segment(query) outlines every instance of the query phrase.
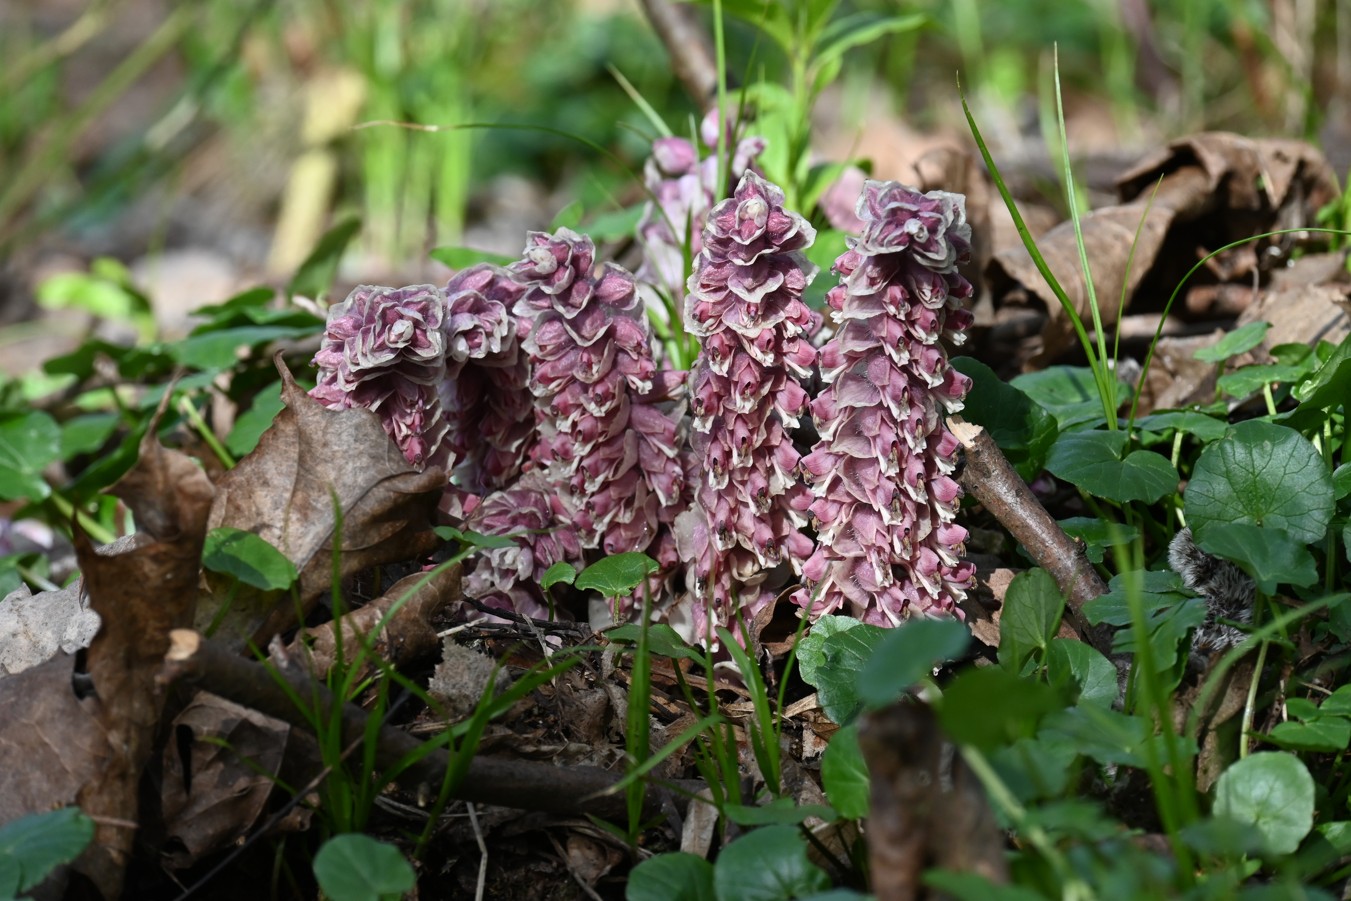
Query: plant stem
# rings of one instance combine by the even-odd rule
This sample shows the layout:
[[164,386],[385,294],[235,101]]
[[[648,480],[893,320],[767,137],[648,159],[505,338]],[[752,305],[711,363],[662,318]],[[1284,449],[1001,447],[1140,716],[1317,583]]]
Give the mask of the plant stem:
[[1264,640],[1260,643],[1258,655],[1246,697],[1240,732],[1239,759],[1247,758],[1249,752],[1250,737],[1255,713],[1255,705],[1258,688],[1263,670],[1269,642]]
[[83,511],[78,509],[66,498],[54,491],[47,500],[55,507],[62,518],[72,521],[78,521],[78,525],[94,540],[100,544],[110,544],[118,537],[112,532],[93,520]]
[[181,396],[179,400],[179,408],[205,443],[227,469],[233,469],[237,461],[223,445],[192,402],[187,396]]

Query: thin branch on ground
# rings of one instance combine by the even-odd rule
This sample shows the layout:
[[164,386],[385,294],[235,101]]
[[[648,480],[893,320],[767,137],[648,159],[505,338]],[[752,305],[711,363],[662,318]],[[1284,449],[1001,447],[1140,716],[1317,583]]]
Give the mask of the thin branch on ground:
[[530,626],[547,633],[567,633],[585,637],[591,634],[592,630],[587,624],[558,620],[545,620],[526,616],[512,611],[490,606],[474,598],[465,597],[463,601],[484,614],[521,625]]
[[[311,719],[292,701],[292,692],[312,704],[320,721],[329,721],[337,700],[328,689],[301,672],[272,670],[234,654],[228,648],[191,630],[179,629],[171,632],[171,645],[159,677],[160,684],[187,682],[299,728],[312,731]],[[475,755],[468,765],[465,777],[450,795],[455,799],[550,813],[589,814],[618,820],[628,815],[624,793],[613,791],[624,775],[592,767],[565,767],[525,760],[509,760]],[[439,784],[452,762],[451,754],[439,748],[428,753],[423,743],[400,729],[385,726],[376,733],[375,767],[382,770],[409,759],[416,752],[424,755],[393,778],[397,783],[413,788],[422,783]],[[366,735],[368,715],[354,704],[342,704],[341,714],[343,745]],[[658,815],[669,792],[654,784],[647,803],[647,816]],[[679,792],[671,798],[682,809],[685,803],[682,793],[695,794],[704,783],[684,780],[671,786]]]
[[1111,636],[1109,630],[1089,625],[1081,612],[1086,602],[1107,592],[1107,587],[1084,554],[1082,546],[1065,533],[1037,499],[985,430],[958,417],[950,417],[947,425],[964,448],[966,460],[959,481],[965,491],[977,500],[1025,547],[1035,562],[1049,572],[1065,597],[1071,626],[1080,637],[1106,655],[1111,656]]

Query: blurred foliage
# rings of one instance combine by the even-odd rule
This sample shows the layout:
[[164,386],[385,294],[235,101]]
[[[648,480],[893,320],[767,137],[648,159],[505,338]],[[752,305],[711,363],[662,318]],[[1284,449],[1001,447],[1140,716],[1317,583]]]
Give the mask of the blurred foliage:
[[[665,51],[632,2],[509,0],[373,0],[359,5],[310,0],[174,6],[161,0],[100,0],[79,11],[25,0],[0,11],[0,170],[19,174],[0,185],[0,255],[50,228],[104,229],[159,184],[172,196],[218,179],[239,187],[235,210],[260,229],[271,227],[290,164],[304,151],[305,99],[340,74],[358,76],[362,96],[355,123],[320,145],[337,160],[330,196],[317,201],[328,215],[357,214],[365,224],[360,247],[390,262],[420,257],[431,246],[459,243],[466,222],[491,210],[495,177],[519,173],[548,191],[559,189],[591,211],[638,191],[632,177],[646,154],[651,128],[608,70],[620,71],[677,132],[686,132],[695,108],[672,77]],[[1213,0],[1181,4],[1120,0],[1036,0],[1016,5],[964,0],[855,0],[839,4],[838,14],[925,15],[930,26],[894,34],[848,53],[841,76],[841,114],[874,115],[876,85],[888,86],[895,99],[886,110],[921,125],[955,121],[954,73],[960,71],[968,89],[1024,127],[1046,91],[1050,49],[1059,45],[1061,80],[1073,94],[1107,106],[1126,140],[1147,120],[1164,136],[1207,127],[1301,135],[1315,134],[1346,67],[1335,52],[1350,28],[1338,4]],[[736,82],[787,81],[794,63],[760,29],[728,15],[728,66]],[[174,15],[185,18],[181,28],[151,45]],[[593,145],[615,152],[622,164],[601,156]],[[710,4],[697,10],[708,26]]]

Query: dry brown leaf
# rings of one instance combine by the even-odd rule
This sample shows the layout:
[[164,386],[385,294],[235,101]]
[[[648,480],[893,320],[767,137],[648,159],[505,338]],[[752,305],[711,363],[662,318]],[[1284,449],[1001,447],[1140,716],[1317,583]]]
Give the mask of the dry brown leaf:
[[[75,535],[75,548],[91,606],[103,623],[88,652],[88,669],[99,703],[94,709],[112,748],[97,779],[83,786],[78,796],[80,806],[90,817],[135,822],[138,818],[138,787],[143,769],[153,751],[153,740],[165,699],[154,683],[169,643],[169,631],[192,623],[207,517],[215,491],[195,460],[158,444],[153,427],[142,442],[137,464],[111,491],[133,510],[140,533],[153,541],[115,557],[97,553],[82,532]],[[108,897],[117,897],[132,845],[133,829],[100,822],[93,845],[75,865],[93,880]]]
[[94,843],[72,866],[89,878],[105,897],[119,897],[138,817],[138,787],[165,700],[154,684],[171,629],[191,622],[207,514],[213,493],[208,479],[190,458],[159,446],[152,429],[141,445],[139,462],[112,491],[130,506],[144,531],[114,550],[96,551],[82,532],[74,536],[88,599],[103,623],[85,656],[93,694],[78,698],[73,683],[73,658],[61,656],[0,683],[0,699],[7,711],[0,747],[0,821],[74,802],[98,822]]
[[[1212,249],[1265,231],[1310,225],[1317,210],[1336,195],[1336,182],[1331,169],[1316,148],[1299,141],[1250,139],[1234,134],[1214,132],[1185,137],[1130,169],[1117,180],[1122,204],[1093,211],[1081,221],[1103,322],[1110,325],[1117,320],[1124,283],[1126,304],[1133,309],[1159,310],[1192,266]],[[1020,245],[998,247],[986,273],[996,307],[996,324],[987,345],[1006,354],[1015,345],[1014,362],[1025,368],[1037,367],[1058,355],[1075,341],[1074,327]],[[1072,225],[1064,223],[1039,239],[1038,246],[1084,323],[1092,321]],[[1215,292],[1216,283],[1239,282],[1250,286],[1259,273],[1259,244],[1250,244],[1219,254],[1188,283],[1188,289]],[[1041,329],[1034,339],[1023,336],[1030,323]],[[1146,223],[1137,243],[1134,231],[1142,220]],[[1005,334],[999,332],[998,323],[1006,323]]]
[[1259,293],[1253,302],[1247,305],[1238,321],[1239,325],[1263,320],[1272,326],[1265,336],[1261,346],[1264,351],[1288,342],[1315,346],[1320,340],[1338,344],[1351,332],[1351,304],[1351,277],[1346,268],[1346,253],[1303,256],[1290,266],[1276,272],[1269,287]]
[[78,699],[71,685],[75,657],[61,653],[52,659],[0,682],[0,709],[6,710],[0,733],[0,824],[24,815],[73,804],[80,789],[95,780],[111,750],[102,725],[94,715],[95,698]]
[[[338,632],[341,628],[343,656],[350,665],[356,658],[365,636],[372,636],[365,656],[368,661],[373,653],[395,667],[432,655],[441,645],[432,620],[450,604],[462,599],[461,586],[462,569],[457,563],[432,574],[420,571],[395,583],[383,595],[348,613],[340,619],[304,631],[288,646],[288,651],[308,660],[311,671],[321,680],[333,667],[337,659]],[[378,634],[375,629],[388,617]],[[372,667],[367,662],[366,673]]]
[[204,855],[224,848],[247,833],[262,812],[275,784],[287,746],[291,726],[204,691],[174,718],[172,730],[175,739],[164,746],[164,778],[161,794],[165,833],[172,842],[163,857],[168,865],[179,869],[193,865]]
[[[1131,297],[1148,271],[1148,262],[1157,254],[1173,218],[1172,211],[1158,204],[1152,207],[1143,201],[1092,211],[1081,218],[1081,228],[1087,256],[1090,261],[1099,311],[1104,323],[1116,322],[1122,296]],[[1057,356],[1076,340],[1072,322],[1021,244],[996,251],[985,273],[997,307],[1010,307],[1035,314],[1041,321],[1041,332],[1037,339],[1020,342],[1016,360],[1025,365],[1040,364]],[[1037,240],[1038,249],[1083,322],[1092,322],[1088,286],[1084,277],[1073,224],[1065,221]],[[1007,322],[1010,314],[1001,308],[1002,319]]]
[[[219,481],[209,527],[228,526],[255,533],[282,551],[298,568],[301,615],[308,612],[331,581],[338,510],[342,518],[341,543],[336,549],[344,577],[377,565],[416,558],[430,552],[438,542],[430,530],[437,503],[447,482],[443,469],[414,470],[384,431],[375,413],[362,409],[331,411],[306,395],[278,357],[285,406],[253,451]],[[290,598],[243,588],[230,600],[231,586],[213,581],[211,602],[202,602],[197,627],[207,629],[220,617],[215,635],[241,649],[250,641],[263,648],[274,635],[296,624],[297,608]]]

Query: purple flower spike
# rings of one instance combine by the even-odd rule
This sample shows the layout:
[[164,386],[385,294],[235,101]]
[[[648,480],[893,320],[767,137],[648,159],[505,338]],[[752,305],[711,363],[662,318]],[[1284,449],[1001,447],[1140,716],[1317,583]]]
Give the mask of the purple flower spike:
[[[647,206],[638,226],[638,237],[644,251],[643,261],[636,274],[639,280],[654,285],[676,300],[682,299],[686,284],[685,248],[688,243],[690,255],[697,255],[702,248],[701,236],[709,211],[718,199],[715,194],[718,182],[718,120],[716,112],[710,112],[701,123],[701,137],[707,149],[703,156],[692,141],[676,137],[663,137],[654,142],[651,156],[644,167],[644,182],[653,199]],[[732,178],[738,178],[752,167],[756,158],[765,148],[764,139],[748,136],[735,145],[731,168]]]
[[807,396],[797,379],[808,375],[817,355],[806,337],[820,325],[820,317],[803,304],[802,294],[815,272],[800,252],[814,241],[815,231],[801,216],[783,209],[783,192],[750,171],[743,176],[733,197],[719,204],[710,215],[685,304],[685,329],[703,339],[703,348],[691,376],[692,447],[701,471],[693,508],[676,520],[681,555],[691,564],[692,609],[682,612],[696,636],[706,637],[706,625],[728,625],[738,604],[748,616],[771,597],[764,584],[769,571],[785,560],[797,571],[813,547],[800,530],[809,498],[797,475],[799,459],[787,431],[808,408]]
[[399,288],[359,286],[343,302],[330,308],[322,344],[313,361],[319,370],[318,382],[311,395],[330,408],[364,407],[379,414],[386,432],[394,439],[409,462],[415,466],[446,465],[449,449],[444,440],[449,429],[435,390],[444,373],[446,301],[440,289],[428,284]]
[[450,427],[447,440],[455,466],[453,474],[457,483],[479,495],[504,486],[520,472],[535,433],[533,406],[529,392],[529,359],[520,347],[519,324],[512,311],[525,291],[503,268],[481,263],[457,273],[446,286],[447,311],[445,323],[447,353],[445,377],[438,388]]
[[523,259],[509,268],[526,290],[514,309],[518,316],[529,320],[529,333],[522,345],[534,364],[531,382],[540,439],[532,454],[553,483],[565,489],[583,548],[603,548],[606,553],[646,550],[656,536],[659,526],[670,522],[684,490],[677,426],[683,410],[659,407],[676,387],[667,373],[656,373],[650,331],[631,274],[612,263],[593,273],[595,254],[591,239],[562,228],[554,235],[531,232]]
[[842,282],[827,295],[837,330],[820,352],[822,378],[830,386],[810,405],[821,439],[800,466],[812,485],[810,507],[820,543],[803,570],[805,586],[794,598],[815,616],[843,609],[864,621],[889,627],[912,615],[955,615],[973,576],[973,566],[962,561],[966,531],[954,522],[961,491],[952,475],[957,442],[942,422],[944,413],[959,411],[971,381],[950,367],[939,337],[960,343],[972,316],[962,305],[973,289],[956,271],[956,264],[970,253],[970,232],[961,195],[938,191],[922,194],[895,182],[866,181],[857,209],[864,231],[834,263]]
[[488,606],[546,620],[550,614],[538,585],[546,570],[555,563],[564,562],[580,565],[582,553],[577,532],[570,522],[570,515],[552,484],[538,470],[522,476],[511,488],[490,494],[473,511],[465,523],[468,527],[488,535],[512,535],[516,542],[514,547],[485,549],[479,552],[479,562],[465,580],[464,593]]

